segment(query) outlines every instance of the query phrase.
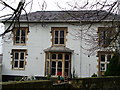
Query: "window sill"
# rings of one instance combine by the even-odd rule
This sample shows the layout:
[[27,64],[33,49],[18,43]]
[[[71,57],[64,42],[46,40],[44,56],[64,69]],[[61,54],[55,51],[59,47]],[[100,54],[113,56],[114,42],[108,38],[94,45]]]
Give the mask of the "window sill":
[[14,45],[19,46],[26,46],[26,42],[25,44],[17,43],[18,44],[14,43]]
[[25,68],[12,68],[12,70],[25,70]]

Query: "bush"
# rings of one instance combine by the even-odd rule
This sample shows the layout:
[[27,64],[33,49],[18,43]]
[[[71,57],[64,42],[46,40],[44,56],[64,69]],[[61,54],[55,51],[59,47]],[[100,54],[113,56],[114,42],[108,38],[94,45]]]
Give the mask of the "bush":
[[47,80],[50,80],[51,79],[51,75],[47,75]]
[[105,76],[120,76],[120,58],[119,54],[115,54],[112,59],[111,59],[107,69],[105,73]]
[[58,80],[60,80],[60,75],[58,75]]

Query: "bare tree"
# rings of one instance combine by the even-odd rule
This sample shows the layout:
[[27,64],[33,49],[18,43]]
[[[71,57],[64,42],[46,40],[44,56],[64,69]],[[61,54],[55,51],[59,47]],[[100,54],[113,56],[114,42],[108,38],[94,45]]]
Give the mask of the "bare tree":
[[[13,26],[14,29],[14,26],[17,24],[21,25],[20,24],[19,21],[22,11],[25,11],[26,15],[27,16],[27,14],[25,10],[25,0],[20,0],[20,2],[18,4],[17,8],[14,8],[10,5],[5,2],[6,1],[0,0],[0,4],[4,5],[3,6],[2,10],[1,8],[2,12],[5,8],[8,8],[12,10],[14,12],[11,14],[9,14],[1,16],[0,18],[4,18],[3,17],[5,18],[7,16],[9,16],[9,18],[6,18],[5,23],[6,22],[9,20],[12,20],[9,26],[0,36],[3,36],[7,33],[12,31],[13,29],[9,29]],[[27,18],[27,17],[26,17],[26,18]],[[16,23],[16,22],[17,22],[17,23]]]
[[[2,5],[2,7],[0,11],[3,12],[6,8],[10,10],[11,10],[12,13],[10,14],[6,14],[2,16],[0,16],[0,19],[4,18],[5,19],[1,21],[3,21],[5,22],[3,23],[8,22],[10,21],[10,25],[6,28],[8,29],[4,29],[6,30],[0,34],[0,36],[3,36],[9,32],[13,32],[14,29],[13,29],[15,26],[20,27],[20,18],[23,13],[26,15],[26,19],[28,22],[28,28],[29,26],[29,22],[28,15],[31,11],[33,7],[33,1],[35,0],[31,0],[28,2],[25,0],[20,0],[16,8],[13,7],[15,6],[9,5],[12,3],[7,4],[9,3],[6,3],[10,1],[6,1],[6,2],[2,0],[0,0],[0,5]],[[38,2],[37,2],[41,10],[45,10],[47,6],[47,4],[44,0],[43,3],[40,4],[39,0]],[[29,12],[26,11],[26,9],[29,4],[29,11],[28,9]],[[13,1],[13,4],[15,1],[17,0],[13,0]],[[9,0],[11,1],[12,1],[12,0]]]
[[[87,54],[88,56],[93,55],[97,52],[95,51],[102,50],[104,48],[106,48],[106,50],[114,50],[112,49],[116,50],[116,52],[120,53],[120,39],[119,34],[120,36],[120,31],[119,27],[120,29],[119,19],[120,15],[119,17],[120,10],[118,9],[120,8],[119,4],[119,0],[111,1],[110,3],[110,0],[96,0],[93,2],[92,3],[88,0],[86,0],[86,2],[82,5],[81,6],[79,1],[78,3],[77,1],[73,3],[69,3],[68,1],[68,6],[70,6],[72,10],[79,10],[77,11],[83,10],[81,11],[85,10],[89,10],[81,16],[84,16],[81,18],[85,19],[83,18],[90,18],[88,19],[92,21],[88,23],[87,22],[88,27],[87,28],[83,28],[79,29],[79,31],[75,36],[75,34],[73,35],[84,41],[84,45],[82,46],[81,44],[81,48],[85,49],[87,52]],[[97,23],[99,23],[106,20],[110,20],[109,19],[111,20],[107,23],[111,23],[111,26],[110,27],[115,27],[117,28],[116,32],[112,37],[112,39],[110,39],[108,45],[103,47],[101,47],[99,42],[103,40],[101,39],[99,39],[98,32],[93,28],[91,27]],[[78,25],[82,26],[86,24],[86,23],[82,23],[84,22],[80,19],[80,24]],[[65,8],[60,7],[59,3],[58,5],[63,11],[64,9]],[[114,43],[111,48],[110,46],[112,42],[113,43],[114,41]],[[92,10],[95,12],[91,13],[88,11],[90,11]],[[106,27],[109,27],[107,24],[106,23]],[[86,45],[88,47],[82,47]],[[96,16],[96,18],[92,17],[95,16]],[[96,20],[95,22],[93,21]]]

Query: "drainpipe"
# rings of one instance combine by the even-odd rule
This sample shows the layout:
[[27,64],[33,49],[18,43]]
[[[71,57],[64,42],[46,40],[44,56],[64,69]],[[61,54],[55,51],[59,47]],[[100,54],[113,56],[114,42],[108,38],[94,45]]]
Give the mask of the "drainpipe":
[[[117,7],[118,5],[118,15],[120,15],[120,0],[117,0],[118,3]],[[120,37],[118,37],[118,48],[117,48],[120,55]],[[120,32],[120,25],[118,20],[118,32]],[[120,36],[120,33],[119,34]]]
[[[119,50],[117,50],[120,56],[120,23],[118,19],[118,33],[119,37],[117,38],[118,40],[117,44],[118,42],[118,48],[117,49]],[[118,5],[117,3],[118,11],[118,15],[120,15],[120,0],[117,0]],[[119,60],[120,62],[120,58],[119,56]]]
[[81,34],[80,43],[80,77],[82,77],[82,36],[83,38],[82,32],[83,34],[82,30],[83,30],[82,26],[82,22],[80,20],[80,28],[79,26]]

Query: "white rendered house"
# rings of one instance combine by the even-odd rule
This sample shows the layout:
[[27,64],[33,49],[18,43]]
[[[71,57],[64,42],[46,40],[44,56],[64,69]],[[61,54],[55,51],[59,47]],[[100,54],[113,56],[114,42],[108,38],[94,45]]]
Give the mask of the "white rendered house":
[[[66,75],[69,77],[73,76],[73,74],[77,76],[78,77],[88,77],[92,75],[94,73],[98,73],[97,71],[101,72],[100,71],[100,63],[97,62],[97,56],[96,58],[97,53],[95,56],[88,57],[85,53],[84,55],[85,51],[80,46],[84,45],[83,41],[79,39],[76,39],[75,35],[82,29],[88,28],[90,22],[97,22],[93,25],[92,25],[90,29],[95,29],[97,34],[98,28],[99,27],[105,27],[104,23],[105,24],[110,18],[108,18],[101,23],[101,22],[97,23],[98,18],[101,18],[96,15],[89,18],[88,16],[97,11],[92,10],[94,11],[89,11],[85,10],[87,11],[41,11],[35,12],[28,14],[28,17],[29,21],[26,20],[26,16],[22,15],[20,19],[20,28],[17,24],[17,22],[13,29],[13,27],[10,28],[15,30],[13,30],[13,32],[7,34],[4,38],[3,51],[2,72],[3,78],[21,76],[21,77],[26,76],[32,75],[38,77],[44,77],[48,75],[55,77],[59,74],[58,73],[64,77]],[[3,19],[4,26],[5,24],[5,29],[9,26],[11,22],[10,20],[6,22]],[[101,11],[103,14],[107,12]],[[86,15],[85,19],[82,17]],[[111,26],[111,24],[108,25]],[[96,66],[98,65],[99,67]]]

